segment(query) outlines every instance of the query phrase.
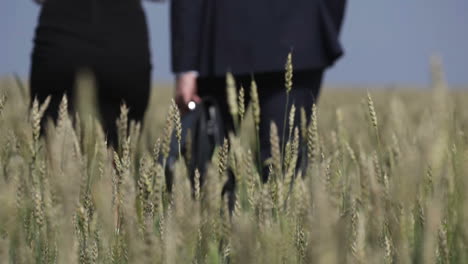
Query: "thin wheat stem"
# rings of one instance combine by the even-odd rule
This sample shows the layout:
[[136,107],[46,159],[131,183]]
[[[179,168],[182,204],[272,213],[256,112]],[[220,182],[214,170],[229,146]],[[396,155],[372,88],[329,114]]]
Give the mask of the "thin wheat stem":
[[[286,101],[284,114],[282,138],[281,139],[281,155],[284,159],[285,154],[286,130],[287,121],[288,117],[289,101],[289,95],[292,89],[293,83],[293,69],[292,56],[292,52],[290,52],[287,57],[286,63],[285,66],[285,79],[286,97]],[[281,161],[284,162],[284,160]]]
[[[286,91],[286,102],[284,116],[283,124],[283,128],[281,142],[281,155],[282,159],[284,159],[285,150],[286,134],[286,130],[288,118],[289,100],[289,91]],[[283,160],[281,161],[284,162]]]
[[255,128],[256,136],[257,157],[258,167],[259,172],[262,173],[263,167],[261,157],[261,153],[260,134],[259,130],[260,120],[260,106],[258,90],[257,85],[253,77],[252,76],[251,87],[251,93],[252,111]]

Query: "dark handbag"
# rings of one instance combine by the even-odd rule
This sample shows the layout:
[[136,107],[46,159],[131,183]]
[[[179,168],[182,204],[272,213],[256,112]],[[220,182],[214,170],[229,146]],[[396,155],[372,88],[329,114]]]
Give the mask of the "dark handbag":
[[[224,127],[222,117],[219,106],[216,101],[211,97],[203,97],[201,103],[197,104],[195,109],[183,115],[181,119],[182,127],[182,132],[181,151],[187,163],[188,173],[193,186],[194,180],[195,170],[198,169],[201,176],[200,182],[203,183],[203,176],[208,164],[211,160],[215,147],[223,144],[224,136]],[[171,146],[167,164],[168,164],[166,174],[172,178],[172,173],[175,162],[178,158],[178,143],[175,137],[172,137]],[[190,140],[190,148],[187,150],[187,141]],[[191,131],[189,136],[188,134],[189,129]]]

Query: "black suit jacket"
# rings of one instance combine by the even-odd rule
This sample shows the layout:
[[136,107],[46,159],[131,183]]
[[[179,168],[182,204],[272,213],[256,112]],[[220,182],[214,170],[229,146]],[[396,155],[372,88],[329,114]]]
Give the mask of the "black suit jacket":
[[294,56],[294,69],[313,69],[324,68],[331,65],[343,53],[339,40],[339,35],[345,10],[346,0],[171,0],[172,60],[173,72],[180,72],[194,70],[198,71],[201,76],[222,76],[228,71],[238,74],[247,74],[259,72],[268,72],[283,71],[286,56],[292,49]]

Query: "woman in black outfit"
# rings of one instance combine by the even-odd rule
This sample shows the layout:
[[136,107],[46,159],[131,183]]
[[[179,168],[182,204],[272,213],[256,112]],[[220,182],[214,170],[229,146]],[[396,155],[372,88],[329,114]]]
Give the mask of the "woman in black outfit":
[[43,4],[35,36],[30,77],[31,98],[37,97],[41,103],[51,94],[51,103],[45,115],[57,119],[57,112],[62,96],[66,93],[71,103],[73,101],[76,72],[82,69],[90,69],[93,73],[96,81],[98,106],[109,143],[115,146],[117,142],[116,120],[120,113],[120,104],[125,103],[130,109],[129,118],[138,121],[142,120],[147,107],[150,89],[150,79],[151,67],[148,35],[145,15],[139,0],[46,0]]

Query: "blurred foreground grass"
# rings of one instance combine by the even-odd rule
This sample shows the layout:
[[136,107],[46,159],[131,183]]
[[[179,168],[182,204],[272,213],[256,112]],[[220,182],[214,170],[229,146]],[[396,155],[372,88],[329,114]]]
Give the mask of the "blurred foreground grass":
[[[38,137],[38,127],[41,111],[39,106],[29,110],[27,92],[20,89],[12,79],[3,79],[0,83],[0,263],[468,263],[468,198],[465,191],[468,183],[468,92],[447,90],[444,84],[435,81],[431,89],[370,90],[368,95],[365,89],[324,89],[313,122],[297,128],[308,140],[303,144],[291,139],[284,157],[273,156],[275,163],[268,183],[261,183],[255,164],[255,154],[252,118],[246,118],[241,135],[217,152],[201,186],[197,178],[192,192],[183,160],[176,163],[173,193],[167,193],[164,171],[160,156],[166,156],[168,138],[177,126],[175,110],[170,106],[171,88],[158,87],[154,89],[143,130],[133,123],[128,130],[121,124],[120,136],[123,143],[115,153],[105,148],[103,135],[98,122],[82,115],[80,121],[74,124],[65,111],[56,126],[50,126],[46,138]],[[238,199],[231,217],[220,194],[226,178],[226,168],[232,168],[238,182],[236,192]],[[309,166],[306,171],[294,172],[293,168],[302,145],[308,149]]]

